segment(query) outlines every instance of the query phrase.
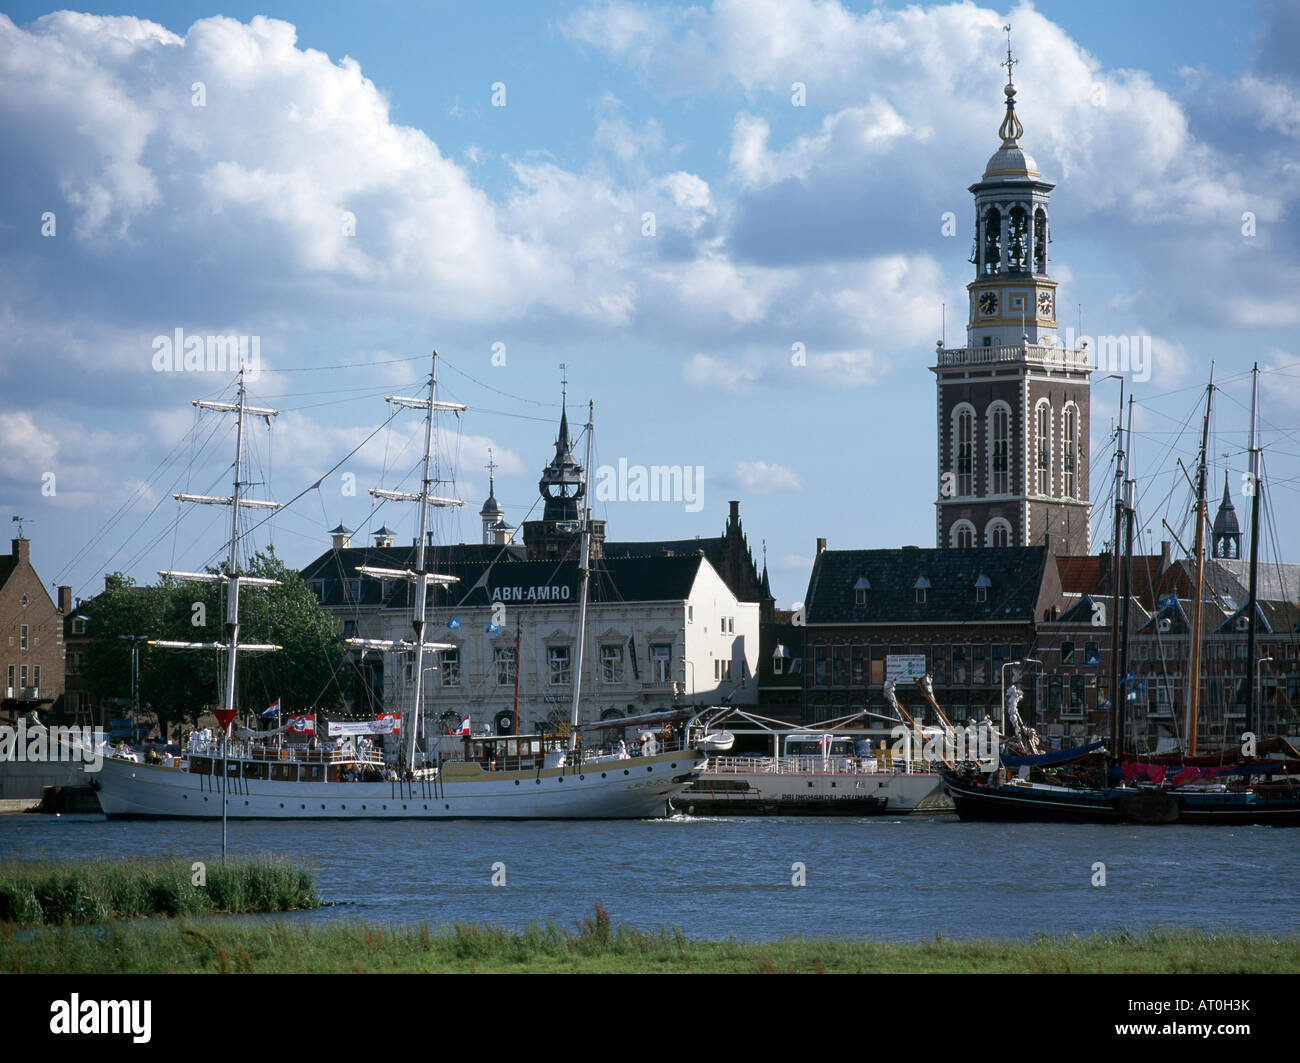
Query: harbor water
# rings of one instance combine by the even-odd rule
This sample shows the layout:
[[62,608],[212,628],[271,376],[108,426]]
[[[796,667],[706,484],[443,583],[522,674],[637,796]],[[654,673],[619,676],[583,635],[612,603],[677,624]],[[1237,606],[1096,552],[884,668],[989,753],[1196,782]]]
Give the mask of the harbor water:
[[[310,866],[329,907],[287,917],[315,921],[355,918],[384,923],[488,922],[518,929],[532,920],[570,927],[599,902],[619,921],[647,930],[676,926],[691,938],[764,940],[793,935],[909,941],[929,938],[1012,937],[1161,927],[1275,933],[1300,930],[1300,831],[1262,827],[1233,828],[963,823],[954,817],[835,819],[691,819],[681,816],[665,820],[598,822],[231,822],[229,853],[282,855]],[[0,815],[0,858],[86,859],[175,856],[214,864],[220,857],[221,823],[206,821],[109,821],[99,816]]]

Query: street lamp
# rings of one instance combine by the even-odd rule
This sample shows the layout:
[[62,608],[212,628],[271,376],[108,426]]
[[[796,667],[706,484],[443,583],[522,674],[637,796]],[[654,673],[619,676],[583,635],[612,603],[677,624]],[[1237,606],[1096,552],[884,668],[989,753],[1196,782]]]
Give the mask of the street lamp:
[[1041,665],[1043,661],[1036,659],[1028,658],[1003,663],[1001,667],[1001,691],[1000,714],[1000,732],[1005,734],[1006,724],[1006,668],[1031,663]]

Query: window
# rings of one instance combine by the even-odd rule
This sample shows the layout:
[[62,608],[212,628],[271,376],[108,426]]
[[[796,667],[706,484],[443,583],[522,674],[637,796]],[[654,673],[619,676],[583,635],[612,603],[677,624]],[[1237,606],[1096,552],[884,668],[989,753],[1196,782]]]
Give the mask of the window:
[[1047,270],[1047,221],[1045,212],[1041,207],[1035,210],[1034,219],[1034,272],[1041,275],[1046,274]]
[[818,686],[828,685],[829,677],[829,671],[827,650],[826,646],[815,646],[814,651],[814,684]]
[[29,635],[29,630],[28,625],[20,625],[20,648],[24,651],[28,649]]
[[20,686],[24,688],[28,686],[28,665],[20,665]]
[[837,645],[832,648],[832,684],[838,686],[848,685],[848,655],[849,647],[844,645]]
[[343,581],[345,600],[350,601],[359,601],[361,596],[361,579],[348,579]]
[[688,623],[693,623],[693,604],[688,604],[687,609],[687,619]]
[[1100,666],[1099,644],[1094,641],[1089,641],[1085,643],[1085,651],[1084,664],[1089,665]]
[[33,686],[39,689],[41,682],[41,665],[35,665],[33,669]]
[[993,547],[1005,547],[1009,545],[1010,533],[1010,526],[1004,518],[996,518],[988,523],[985,534],[986,545]]
[[987,645],[983,644],[977,644],[972,647],[972,683],[981,684],[986,683]]
[[999,272],[1001,256],[1001,213],[995,208],[990,208],[986,213],[984,219],[983,268],[984,274],[994,274]]
[[496,647],[494,651],[494,661],[497,685],[513,687],[516,681],[517,669],[516,647]]
[[735,617],[728,617],[728,634],[734,634],[734,625]]
[[67,656],[67,674],[72,675],[78,675],[81,671],[81,659],[82,655],[79,653],[69,653]]
[[1052,677],[1048,683],[1048,709],[1059,712],[1062,708],[1064,686],[1062,677]]
[[926,601],[927,588],[922,587],[915,588],[916,600],[917,604],[924,604]]
[[1081,675],[1075,675],[1070,678],[1070,687],[1069,704],[1071,712],[1079,714],[1083,713],[1085,705],[1085,696],[1086,684],[1085,677]]
[[982,586],[976,586],[976,602],[980,604],[986,603],[987,599],[987,588]]
[[783,675],[784,653],[785,647],[779,645],[773,656],[773,673],[776,675]]
[[605,645],[600,646],[601,674],[602,682],[609,684],[622,684],[624,680],[623,646],[619,644]]
[[85,633],[86,627],[85,619],[79,617],[73,618],[72,627],[72,633],[80,635]]
[[855,590],[855,604],[860,606],[866,604],[866,590],[858,586]]
[[954,646],[952,650],[952,681],[957,684],[965,684],[967,680],[967,665],[965,649],[959,646]]
[[1037,474],[1036,493],[1040,495],[1050,495],[1050,463],[1051,455],[1050,406],[1044,402],[1039,404],[1036,411],[1037,429]]
[[1064,495],[1068,498],[1077,497],[1077,462],[1078,458],[1077,409],[1072,405],[1068,405],[1064,413],[1063,462],[1064,474]]
[[343,636],[346,638],[353,638],[357,636],[357,622],[354,620],[344,620],[342,624]]
[[1063,666],[1068,665],[1072,665],[1074,661],[1075,647],[1073,641],[1062,641],[1060,648],[1060,661]]
[[957,413],[956,422],[956,456],[957,492],[959,496],[966,497],[973,494],[973,415],[969,408],[960,408]]
[[993,494],[1009,494],[1009,409],[999,402],[992,407],[990,418],[991,458],[991,482],[990,489]]
[[885,655],[884,647],[877,646],[871,648],[870,681],[873,685],[879,686],[884,684]]
[[662,683],[670,681],[671,677],[671,644],[651,644],[650,651],[652,681]]
[[547,651],[549,670],[549,684],[554,685],[571,685],[570,648],[567,646],[550,646]]
[[11,664],[7,668],[7,688],[11,690],[15,684],[15,666]]
[[865,647],[861,645],[854,645],[851,649],[851,682],[856,687],[863,686],[865,679]]
[[1023,207],[1014,206],[1009,213],[1008,238],[1008,268],[1015,270],[1025,270],[1028,264],[1028,215]]
[[958,522],[953,526],[951,540],[954,547],[961,549],[966,549],[974,546],[974,527],[967,521],[963,520]]
[[454,648],[442,651],[441,657],[442,686],[454,686],[460,684],[460,664],[459,649]]

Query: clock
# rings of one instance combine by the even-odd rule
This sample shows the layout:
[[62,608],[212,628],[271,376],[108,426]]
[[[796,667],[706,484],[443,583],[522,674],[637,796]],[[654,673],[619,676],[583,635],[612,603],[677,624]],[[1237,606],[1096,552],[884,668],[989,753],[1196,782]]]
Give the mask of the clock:
[[1037,300],[1038,312],[1041,317],[1051,318],[1053,313],[1053,297],[1051,292],[1047,291],[1043,291],[1038,294]]
[[985,291],[980,294],[978,298],[978,304],[981,315],[988,316],[996,314],[998,303],[998,296],[996,292],[992,291]]

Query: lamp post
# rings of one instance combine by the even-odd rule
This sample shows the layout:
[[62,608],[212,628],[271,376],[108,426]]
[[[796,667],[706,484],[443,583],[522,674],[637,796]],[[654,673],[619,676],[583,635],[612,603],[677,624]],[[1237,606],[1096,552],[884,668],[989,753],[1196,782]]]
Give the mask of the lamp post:
[[[1259,713],[1255,720],[1249,722],[1263,729],[1262,680],[1262,670],[1257,668],[1255,674],[1255,702],[1259,709]],[[1258,657],[1258,665],[1267,663],[1273,666],[1276,662],[1272,656]]]
[[1000,714],[1000,732],[1005,733],[1006,723],[1006,669],[1013,666],[1027,664],[1042,664],[1041,660],[1028,658],[1003,663],[1001,667],[1001,691]]

